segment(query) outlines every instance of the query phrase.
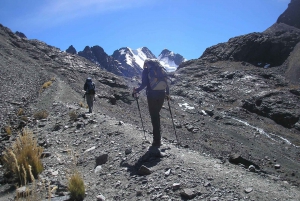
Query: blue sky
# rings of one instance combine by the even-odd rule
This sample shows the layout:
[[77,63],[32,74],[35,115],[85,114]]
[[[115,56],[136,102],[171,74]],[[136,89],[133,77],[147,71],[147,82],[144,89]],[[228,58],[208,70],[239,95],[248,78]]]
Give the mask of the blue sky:
[[100,45],[108,55],[112,55],[114,51],[122,47],[128,47],[135,49],[146,46],[157,56],[166,48],[189,59],[195,59],[200,57],[206,48],[221,42],[226,42],[229,38],[253,32],[262,32],[274,23],[280,15],[288,6],[290,0],[0,0],[0,23],[14,31],[21,31],[30,39],[37,39],[65,51],[72,44],[79,52],[86,46]]

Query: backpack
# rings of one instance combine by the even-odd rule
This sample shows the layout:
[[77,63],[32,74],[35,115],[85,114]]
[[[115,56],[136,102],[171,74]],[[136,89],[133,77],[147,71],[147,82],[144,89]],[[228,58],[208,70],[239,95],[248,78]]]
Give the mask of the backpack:
[[90,81],[91,82],[86,82],[87,89],[86,92],[88,94],[95,94],[95,87],[94,83]]
[[157,63],[149,62],[148,65],[148,76],[151,90],[164,90],[166,89],[168,85],[168,81],[167,72],[165,68],[161,65]]

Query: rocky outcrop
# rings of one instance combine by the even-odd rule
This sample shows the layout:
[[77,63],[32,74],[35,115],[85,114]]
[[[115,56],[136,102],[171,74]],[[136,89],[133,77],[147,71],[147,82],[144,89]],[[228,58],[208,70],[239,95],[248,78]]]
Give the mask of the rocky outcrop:
[[268,91],[266,92],[262,92],[255,96],[249,99],[244,101],[242,107],[250,111],[262,116],[267,117],[275,121],[276,123],[288,128],[292,128],[299,121],[300,115],[300,110],[298,102],[298,98],[292,94],[288,92],[272,91]]
[[77,54],[77,52],[75,48],[74,49],[73,45],[69,46],[69,48],[65,51],[68,53],[73,54]]
[[[292,0],[285,12],[278,18],[277,22],[263,32],[257,32],[235,37],[230,39],[225,43],[220,43],[206,49],[197,62],[198,64],[207,62],[212,63],[223,61],[241,62],[243,66],[253,65],[253,66],[265,68],[281,66],[281,74],[294,83],[298,83],[300,78],[299,61],[300,26],[300,11],[300,0]],[[188,61],[180,65],[179,69],[189,65],[189,63],[196,63],[193,61]]]
[[17,31],[14,33],[21,38],[27,38],[25,34],[21,32]]
[[106,54],[103,48],[97,45],[92,47],[86,46],[83,51],[80,51],[79,50],[78,55],[83,57],[91,61],[96,64],[100,67],[104,69],[117,75],[123,75],[119,68],[119,63],[116,61],[110,56]]
[[203,54],[199,59],[205,60],[210,62],[223,61],[235,61],[246,62],[259,67],[270,67],[279,66],[283,64],[289,56],[289,55],[297,43],[300,42],[300,30],[290,26],[283,24],[275,24],[263,33],[252,33],[232,38],[226,43],[221,43],[211,47],[207,48]]
[[299,13],[300,7],[300,0],[291,0],[290,4],[289,4],[287,9],[281,14],[277,20],[277,23],[283,23],[288,25],[293,26],[299,29],[300,29],[300,11]]

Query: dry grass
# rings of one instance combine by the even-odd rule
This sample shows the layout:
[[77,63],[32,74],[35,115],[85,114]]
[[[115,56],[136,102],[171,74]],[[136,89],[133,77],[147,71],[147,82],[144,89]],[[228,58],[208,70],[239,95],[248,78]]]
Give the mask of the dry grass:
[[4,127],[4,129],[7,135],[11,135],[12,133],[11,126],[8,125]]
[[28,121],[28,117],[24,116],[22,116],[19,118],[23,121],[27,122]]
[[24,109],[22,108],[20,108],[17,113],[17,116],[20,116],[24,114]]
[[48,116],[48,112],[46,110],[42,110],[37,112],[33,115],[34,118],[39,120],[42,119],[46,119]]
[[70,120],[75,121],[77,120],[78,116],[78,115],[75,110],[71,111],[69,114]]
[[84,199],[85,193],[85,188],[83,180],[79,172],[78,171],[74,171],[74,172],[70,177],[68,180],[68,189],[70,193],[70,197],[72,201],[73,200],[80,201]]
[[54,76],[53,78],[52,78],[48,81],[43,84],[40,90],[40,93],[44,90],[51,86],[54,81],[56,80]]
[[88,105],[83,103],[84,102],[80,102],[79,105],[80,107],[84,108],[88,108]]
[[11,148],[7,148],[4,153],[2,159],[6,172],[16,178],[20,185],[24,185],[35,180],[33,178],[37,178],[39,174],[43,171],[43,166],[41,160],[41,156],[43,151],[42,147],[38,146],[37,141],[33,137],[32,131],[24,129],[22,135],[21,133],[13,144]]

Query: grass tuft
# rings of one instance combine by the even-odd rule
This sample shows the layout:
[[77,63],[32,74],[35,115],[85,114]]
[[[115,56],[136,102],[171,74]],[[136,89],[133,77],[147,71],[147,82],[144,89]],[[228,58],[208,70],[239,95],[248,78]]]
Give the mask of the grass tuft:
[[46,119],[48,116],[48,112],[46,110],[42,110],[37,112],[33,115],[34,117],[34,118],[39,120],[42,119]]
[[42,147],[38,146],[37,141],[33,137],[33,133],[27,129],[24,129],[22,135],[20,134],[14,143],[13,143],[11,148],[7,148],[4,153],[2,159],[3,164],[7,174],[11,175],[16,178],[20,185],[24,185],[28,182],[34,181],[33,178],[37,178],[39,174],[43,171],[43,166],[41,160],[41,156],[43,151]]
[[46,82],[42,85],[42,89],[45,89],[51,86],[52,85],[52,81],[48,81]]
[[84,102],[80,102],[79,105],[80,107],[84,108],[88,108],[88,105],[83,103]]
[[24,114],[24,109],[23,108],[19,108],[18,113],[17,111],[17,116],[20,116]]
[[68,181],[68,189],[70,193],[70,197],[72,201],[73,200],[80,201],[84,199],[85,193],[85,188],[83,180],[79,172],[78,171],[74,171],[74,172],[71,176]]
[[78,117],[78,115],[75,110],[74,110],[70,112],[69,115],[71,121],[76,121]]
[[12,133],[12,131],[11,126],[8,125],[4,127],[4,129],[7,135],[11,135]]

